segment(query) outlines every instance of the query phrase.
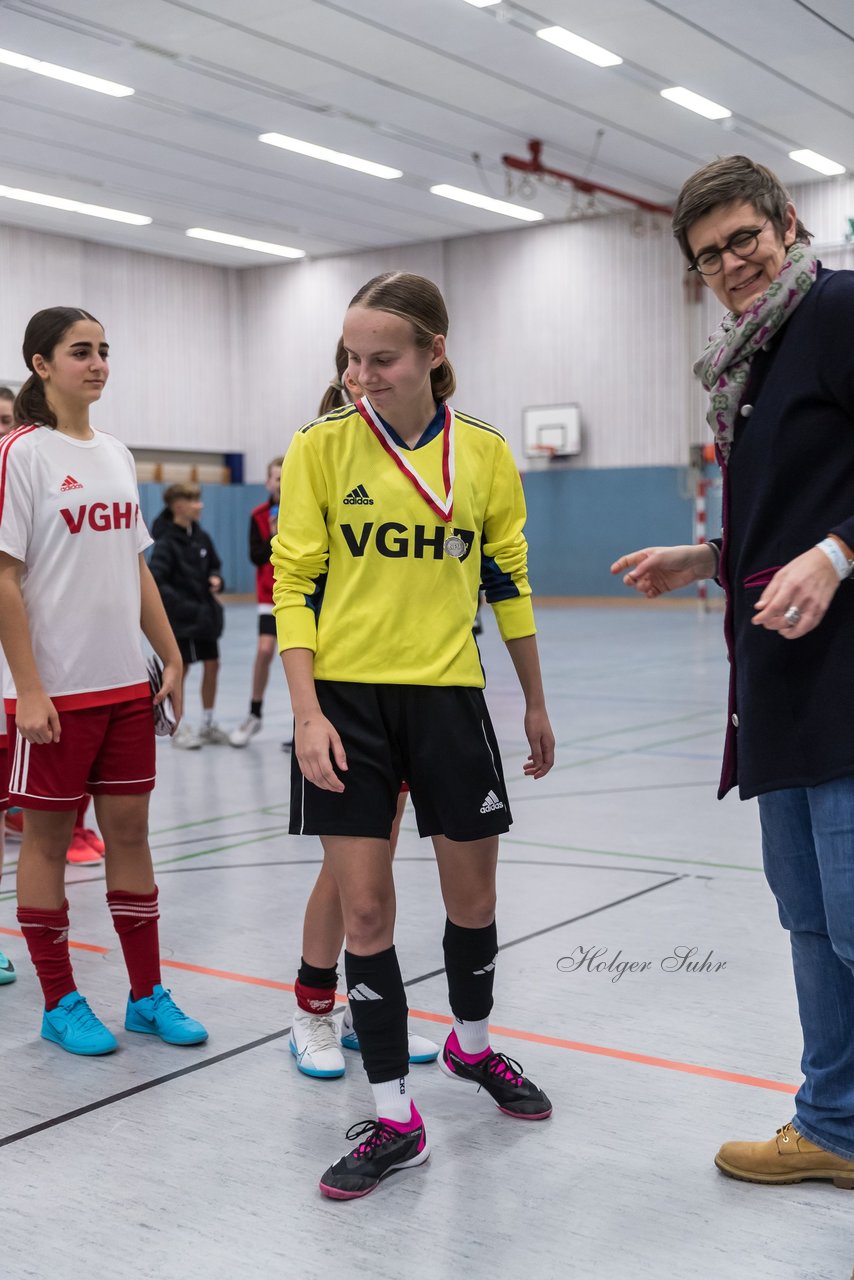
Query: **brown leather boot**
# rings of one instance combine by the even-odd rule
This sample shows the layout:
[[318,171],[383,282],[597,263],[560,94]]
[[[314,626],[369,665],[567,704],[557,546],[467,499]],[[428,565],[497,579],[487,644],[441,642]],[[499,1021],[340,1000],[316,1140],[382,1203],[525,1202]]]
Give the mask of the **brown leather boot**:
[[788,1184],[808,1180],[829,1180],[837,1187],[854,1190],[854,1161],[835,1155],[816,1145],[798,1133],[792,1124],[788,1123],[776,1131],[776,1137],[766,1142],[726,1142],[715,1157],[715,1164],[724,1174],[737,1179],[765,1184]]

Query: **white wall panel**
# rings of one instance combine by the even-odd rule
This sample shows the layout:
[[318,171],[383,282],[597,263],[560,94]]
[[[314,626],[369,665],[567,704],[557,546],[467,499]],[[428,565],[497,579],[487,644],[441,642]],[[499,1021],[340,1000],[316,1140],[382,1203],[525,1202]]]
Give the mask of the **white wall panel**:
[[27,373],[20,353],[25,324],[36,310],[54,305],[82,306],[103,322],[111,348],[111,378],[103,399],[93,410],[93,423],[135,445],[231,450],[237,447],[238,425],[234,414],[232,392],[240,367],[233,331],[238,313],[236,274],[222,269],[0,225],[0,378],[23,380]]

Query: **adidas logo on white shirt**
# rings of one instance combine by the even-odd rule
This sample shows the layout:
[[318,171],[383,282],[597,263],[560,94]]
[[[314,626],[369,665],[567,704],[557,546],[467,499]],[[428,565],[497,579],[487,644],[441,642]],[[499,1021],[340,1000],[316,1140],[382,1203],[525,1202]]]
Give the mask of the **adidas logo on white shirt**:
[[359,1000],[366,1001],[381,1000],[382,997],[364,984],[359,984],[348,992],[348,1001]]
[[505,807],[503,803],[492,790],[490,791],[484,800],[480,808],[480,813],[483,814],[503,809]]
[[81,490],[84,486],[71,475],[67,475],[60,487],[60,492],[63,493],[75,490]]
[[371,499],[364,485],[359,484],[344,497],[343,502],[344,505],[374,505],[373,499]]

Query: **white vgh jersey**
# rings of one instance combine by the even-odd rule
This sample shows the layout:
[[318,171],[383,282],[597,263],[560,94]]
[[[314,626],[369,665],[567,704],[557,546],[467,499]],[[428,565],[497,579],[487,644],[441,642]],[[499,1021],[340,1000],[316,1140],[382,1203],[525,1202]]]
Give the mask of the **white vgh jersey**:
[[[24,564],[21,583],[36,664],[45,691],[59,708],[79,708],[129,700],[147,694],[148,680],[141,645],[139,555],[152,541],[141,518],[133,457],[115,437],[98,431],[84,442],[44,426],[26,425],[4,438],[0,446],[0,550]],[[15,691],[7,667],[3,690],[7,711],[15,712]]]

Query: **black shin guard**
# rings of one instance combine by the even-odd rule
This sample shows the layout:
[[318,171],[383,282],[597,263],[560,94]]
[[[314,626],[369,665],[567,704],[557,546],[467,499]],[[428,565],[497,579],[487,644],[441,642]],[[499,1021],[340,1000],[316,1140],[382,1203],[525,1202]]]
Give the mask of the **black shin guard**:
[[455,1017],[461,1021],[472,1022],[488,1018],[493,1004],[494,969],[498,951],[496,922],[479,929],[461,928],[447,918],[443,943],[450,1007]]
[[395,949],[394,945],[383,952],[368,956],[361,956],[345,951],[345,970],[349,1001],[355,1031],[358,1037],[364,1066],[369,1082],[375,1084],[406,1076],[409,1068],[408,1039],[408,1007]]

